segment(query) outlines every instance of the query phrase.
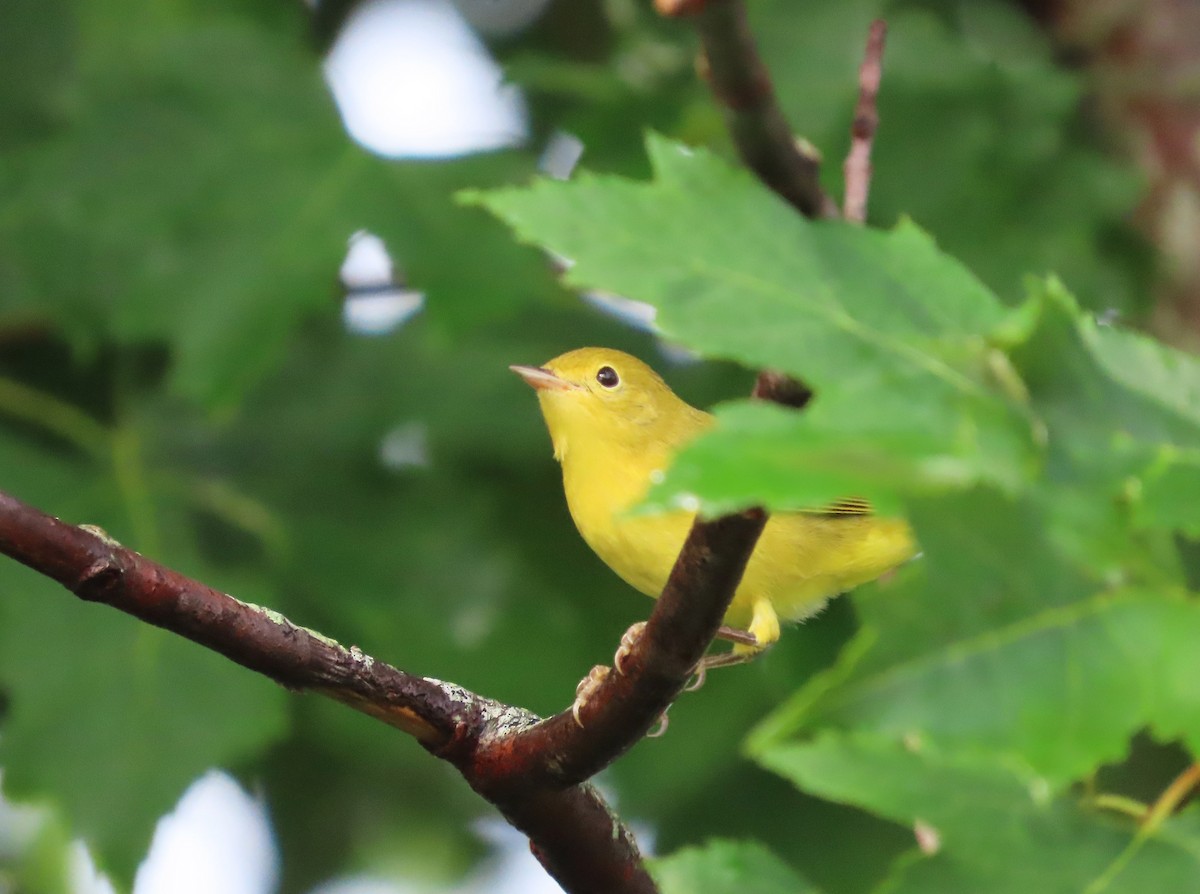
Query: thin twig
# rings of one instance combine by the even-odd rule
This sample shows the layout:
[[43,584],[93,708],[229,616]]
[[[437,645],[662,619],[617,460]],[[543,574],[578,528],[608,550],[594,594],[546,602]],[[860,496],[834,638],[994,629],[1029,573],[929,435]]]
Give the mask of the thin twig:
[[813,154],[802,151],[778,104],[767,70],[758,53],[742,0],[656,0],[656,9],[666,17],[694,17],[703,48],[697,66],[723,110],[730,133],[742,160],[771,189],[808,217],[837,217],[837,207],[821,188],[819,180],[819,159]]
[[873,142],[879,123],[877,100],[882,73],[882,60],[886,37],[886,23],[882,20],[874,20],[870,27],[863,61],[859,73],[859,94],[852,126],[852,142],[843,166],[844,178],[844,190],[843,217],[849,221],[861,224],[865,222],[870,183],[872,175],[871,156]]

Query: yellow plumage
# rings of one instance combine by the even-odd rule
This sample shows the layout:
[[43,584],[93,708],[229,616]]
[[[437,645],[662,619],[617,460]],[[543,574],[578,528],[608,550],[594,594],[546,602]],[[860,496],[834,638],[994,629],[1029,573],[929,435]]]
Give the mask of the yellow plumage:
[[[654,477],[668,468],[678,449],[713,424],[713,417],[679,399],[654,371],[635,357],[612,349],[584,348],[566,353],[540,367],[512,367],[536,389],[557,459],[561,463],[568,506],[578,530],[590,547],[628,584],[654,598],[660,594],[695,516],[685,510],[649,516],[631,516],[626,512],[643,498]],[[726,616],[726,624],[750,631],[758,642],[751,652],[766,647],[780,638],[780,620],[797,621],[817,611],[828,598],[877,577],[912,557],[916,546],[905,522],[875,517],[862,502],[846,501],[829,512],[782,513],[770,516]]]

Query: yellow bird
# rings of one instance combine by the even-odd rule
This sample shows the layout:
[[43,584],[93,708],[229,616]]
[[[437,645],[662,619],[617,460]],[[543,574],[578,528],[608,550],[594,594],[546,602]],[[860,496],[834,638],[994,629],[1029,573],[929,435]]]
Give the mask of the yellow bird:
[[[567,505],[581,536],[603,561],[634,588],[657,599],[693,522],[695,513],[682,510],[634,517],[626,511],[640,503],[651,483],[668,468],[678,450],[714,423],[714,417],[682,401],[649,366],[624,352],[600,348],[583,348],[563,354],[540,367],[510,366],[535,389],[563,475]],[[750,659],[779,639],[781,621],[798,621],[818,611],[828,598],[873,579],[913,557],[916,548],[909,528],[903,521],[876,517],[863,500],[844,500],[822,510],[776,514],[768,520],[727,613],[722,635],[735,641],[734,652],[706,659],[706,668]]]

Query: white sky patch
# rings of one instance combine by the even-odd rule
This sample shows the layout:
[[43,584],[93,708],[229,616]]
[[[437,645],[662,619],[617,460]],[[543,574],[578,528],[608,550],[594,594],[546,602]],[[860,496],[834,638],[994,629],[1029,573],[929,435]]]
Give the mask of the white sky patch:
[[543,174],[556,179],[565,180],[569,178],[582,156],[585,148],[583,142],[577,137],[565,131],[557,130],[551,135],[539,159],[538,168]]
[[551,879],[529,851],[528,840],[524,835],[501,821],[477,823],[476,830],[493,848],[493,854],[460,884],[448,886],[443,882],[437,883],[390,879],[363,875],[332,880],[313,889],[310,894],[542,894],[562,894],[562,888]]
[[584,301],[602,311],[638,329],[650,332],[657,332],[656,320],[657,310],[653,305],[609,292],[596,290],[583,293]]
[[221,771],[209,771],[189,787],[173,811],[158,821],[148,856],[138,868],[132,894],[268,894],[275,889],[279,875],[278,856],[265,806],[261,801],[248,795],[231,777]]
[[[657,324],[657,308],[653,305],[613,293],[599,290],[582,292],[581,297],[586,303],[636,329],[658,335],[660,331]],[[700,356],[684,346],[659,338],[657,344],[660,353],[671,365],[680,366],[696,363]],[[573,262],[564,259],[561,264],[562,269],[568,269]]]
[[[0,793],[0,865],[31,847],[49,817],[49,810],[25,804],[18,804],[6,801]],[[2,790],[3,773],[0,769],[0,790]]]
[[77,840],[71,843],[68,855],[68,882],[72,894],[116,894],[114,886],[96,867],[88,849],[82,841]]
[[349,134],[367,149],[389,157],[447,157],[519,145],[527,138],[527,117],[523,98],[515,86],[502,84],[502,72],[450,0],[369,0],[353,12],[324,63],[325,74]]
[[339,277],[346,292],[343,308],[343,321],[349,331],[362,335],[380,335],[392,331],[423,309],[425,297],[422,292],[406,288],[397,281],[393,262],[382,239],[371,233],[360,230],[351,236],[346,257],[340,269]]
[[684,366],[698,362],[700,358],[699,354],[684,346],[676,343],[660,339],[657,344],[659,352],[668,362],[675,366]]
[[394,264],[382,239],[366,230],[358,230],[348,240],[347,254],[339,271],[340,280],[348,289],[392,285],[395,280]]
[[418,313],[424,305],[424,294],[417,291],[393,288],[380,291],[348,296],[343,305],[343,322],[349,331],[359,335],[382,335],[392,331]]

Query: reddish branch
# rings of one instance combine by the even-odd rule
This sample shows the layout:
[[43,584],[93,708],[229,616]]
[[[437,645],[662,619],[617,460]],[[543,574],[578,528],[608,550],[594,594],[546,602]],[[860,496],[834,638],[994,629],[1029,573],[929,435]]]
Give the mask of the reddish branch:
[[642,738],[679,693],[716,634],[766,519],[760,509],[695,524],[641,635],[622,664],[623,673],[610,672],[580,710],[581,728],[567,711],[477,753],[478,770],[490,780],[522,786],[531,780],[573,783],[589,778]]
[[0,552],[50,577],[84,600],[106,604],[198,643],[289,688],[320,693],[411,734],[432,753],[454,765],[473,788],[497,806],[509,821],[529,836],[533,852],[565,890],[582,894],[644,894],[655,890],[632,837],[586,780],[638,741],[678,693],[716,632],[765,519],[758,511],[695,525],[642,636],[624,665],[625,675],[612,673],[584,707],[582,730],[568,712],[540,723],[535,715],[443,682],[409,674],[291,623],[276,613],[244,603],[164,567],[107,538],[101,530],[67,524],[0,492]]
[[837,217],[837,207],[822,190],[819,181],[819,159],[801,149],[777,102],[768,72],[758,53],[742,0],[656,0],[656,7],[662,15],[672,17],[693,16],[703,47],[698,67],[724,112],[728,128],[742,160],[766,185],[808,217]]
[[865,223],[868,196],[872,170],[870,159],[873,141],[878,125],[877,99],[882,73],[882,59],[886,36],[886,22],[877,19],[870,26],[864,59],[859,72],[859,94],[852,126],[852,143],[844,164],[844,192],[843,217],[854,223]]

